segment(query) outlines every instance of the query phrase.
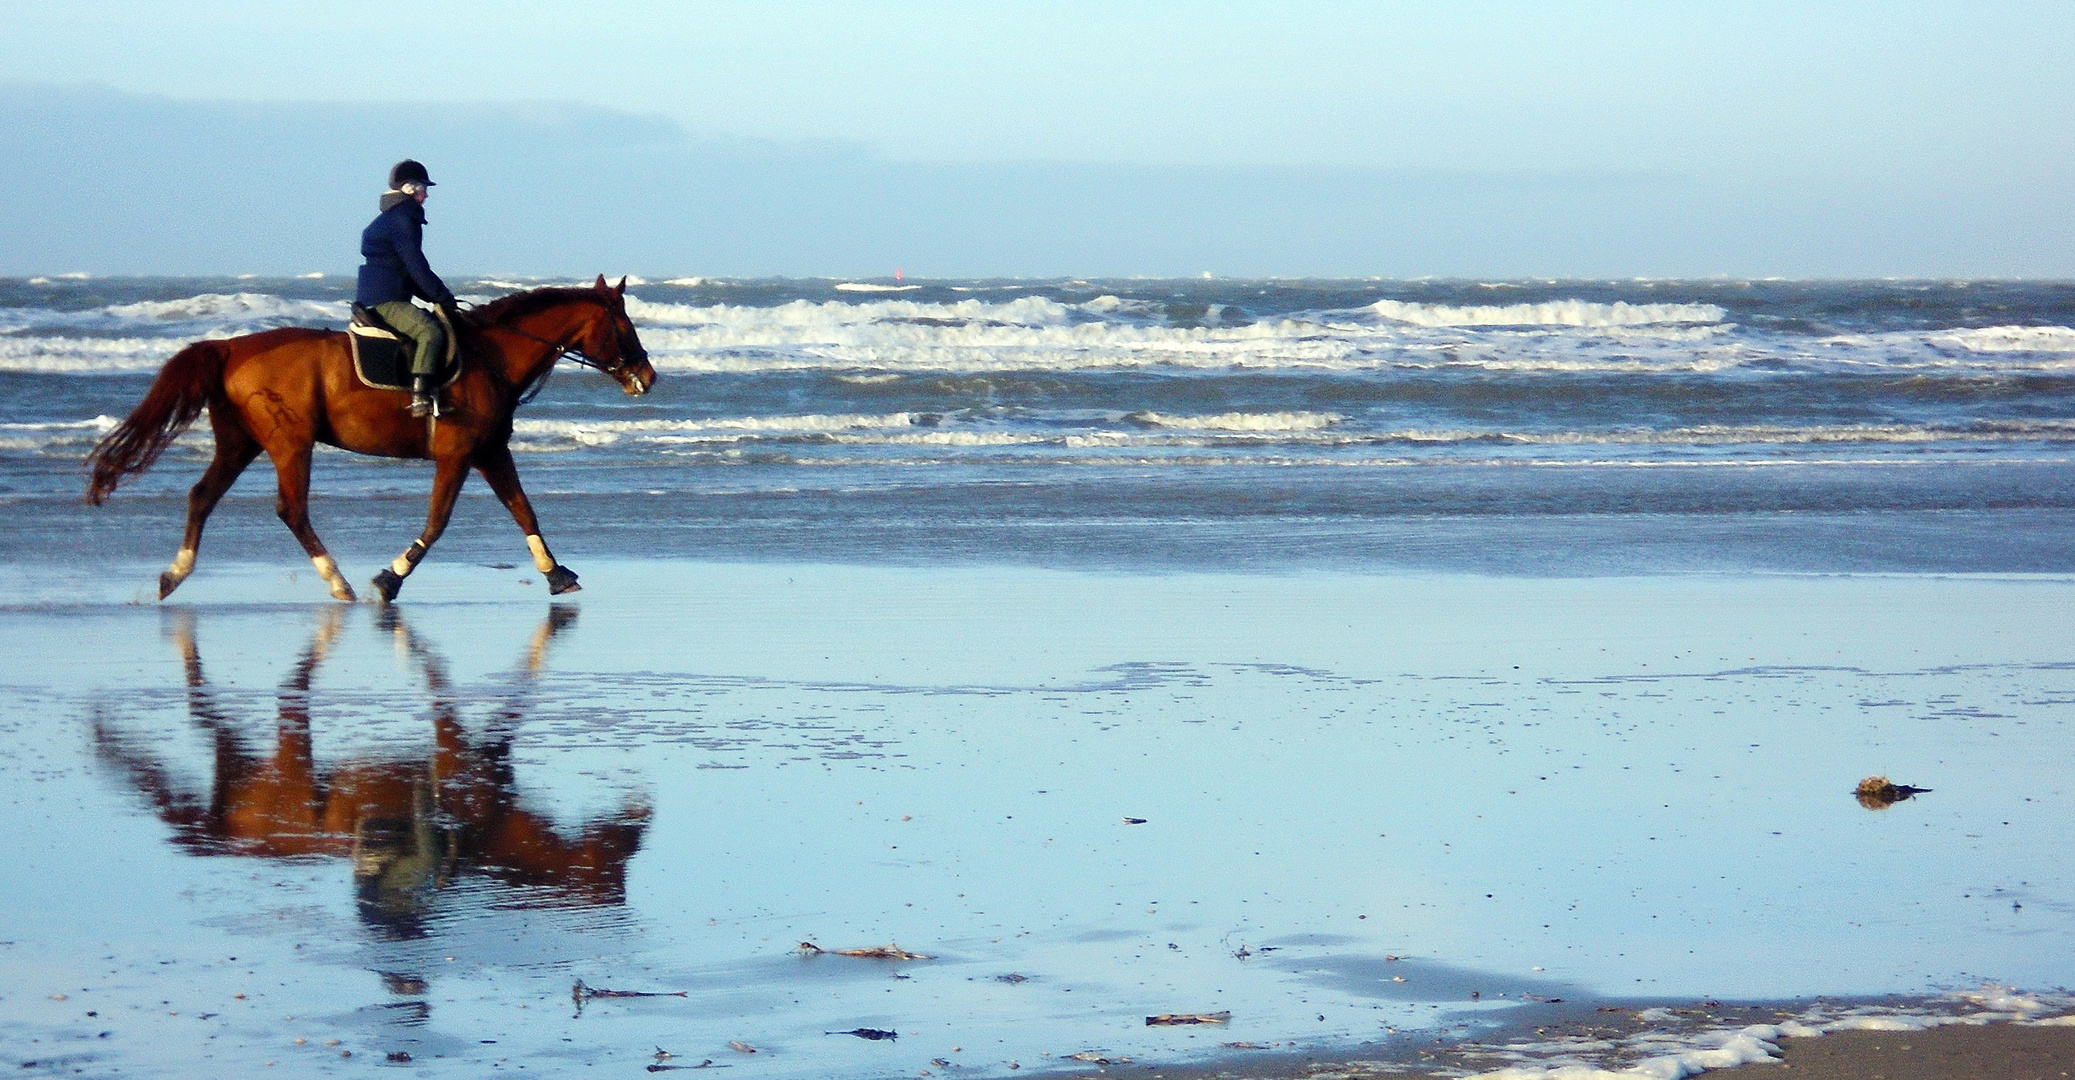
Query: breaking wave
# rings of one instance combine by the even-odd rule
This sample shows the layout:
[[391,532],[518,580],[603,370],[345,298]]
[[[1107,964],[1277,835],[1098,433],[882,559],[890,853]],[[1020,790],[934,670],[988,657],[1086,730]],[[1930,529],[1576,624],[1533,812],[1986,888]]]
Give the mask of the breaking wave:
[[1387,299],[1372,304],[1370,310],[1379,316],[1397,322],[1426,327],[1503,326],[1618,327],[1673,323],[1718,323],[1724,318],[1724,309],[1711,304],[1632,304],[1622,301],[1607,304],[1573,300],[1507,305],[1453,306],[1413,303]]

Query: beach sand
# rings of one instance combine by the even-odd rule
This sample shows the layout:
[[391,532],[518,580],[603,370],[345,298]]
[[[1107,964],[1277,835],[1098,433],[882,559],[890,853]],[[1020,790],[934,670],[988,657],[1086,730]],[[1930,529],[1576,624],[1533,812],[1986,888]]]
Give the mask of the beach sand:
[[[1789,1069],[1798,1080],[2057,1080],[2075,1074],[2075,1028],[2008,1025],[1951,1026],[1919,1032],[1845,1031],[1811,1039],[1788,1039],[1783,1045],[1783,1065],[1775,1074],[1784,1076]],[[1749,1066],[1725,1074],[1727,1080],[1742,1080],[1747,1073],[1760,1073],[1766,1066]]]
[[[1920,1030],[1853,1030],[1776,1041],[1779,1058],[1705,1072],[1723,1080],[2056,1080],[2075,1074],[2075,1026],[2008,1023],[1954,1024]],[[1407,1080],[1459,1080],[1464,1077],[1492,1077],[1496,1080],[1660,1080],[1667,1076],[1688,1075],[1654,1063],[1637,1068],[1614,1064],[1602,1071],[1585,1064],[1536,1064],[1536,1053],[1522,1052],[1530,1064],[1491,1070],[1490,1059],[1506,1043],[1435,1046],[1424,1051],[1385,1046],[1368,1055],[1288,1055],[1253,1061],[1230,1059],[1195,1067],[1160,1067],[1152,1071],[1167,1080],[1278,1080],[1295,1077],[1327,1077],[1354,1080],[1389,1077]]]
[[[1130,1075],[1424,1068],[1446,1051],[1451,1072],[1578,1059],[1615,1063],[1743,1025],[1848,1013],[1984,1013],[1984,1000],[1946,996],[1992,983],[2039,993],[2033,1017],[2067,1012],[2075,927],[2070,896],[2068,579],[1706,576],[1556,580],[1312,573],[1164,575],[657,561],[579,563],[586,591],[552,606],[529,570],[429,563],[392,612],[328,604],[306,566],[209,563],[168,606],[131,602],[157,566],[7,572],[0,642],[16,660],[0,678],[0,863],[14,869],[0,892],[0,1054],[54,1071],[243,1076],[408,1054],[421,1072],[726,1064],[740,1077],[999,1075],[1131,1057]],[[2061,1045],[2070,1029],[2002,1025],[1909,1034],[1905,1042],[1974,1058]],[[1841,1048],[1877,1064],[1891,1044],[1836,1034],[1786,1045],[1796,1071]],[[1873,772],[1931,791],[1882,811],[1862,808],[1851,789]],[[801,941],[832,949],[897,944],[930,960],[888,961],[801,953]],[[1149,1014],[1231,1012],[1221,1025],[1148,1027]],[[334,817],[290,830],[280,816],[321,796]],[[576,984],[687,996],[572,999]],[[1487,1056],[1532,1034],[1549,1048]],[[1566,1025],[1608,1047],[1551,1040]]]

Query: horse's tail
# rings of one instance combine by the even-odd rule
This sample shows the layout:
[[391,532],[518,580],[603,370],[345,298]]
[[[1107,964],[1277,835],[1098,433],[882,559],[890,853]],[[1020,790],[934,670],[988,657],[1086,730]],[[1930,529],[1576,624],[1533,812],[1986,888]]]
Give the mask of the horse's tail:
[[166,363],[141,403],[98,444],[87,460],[92,475],[86,496],[90,504],[100,505],[125,479],[145,472],[171,443],[196,420],[213,397],[220,396],[228,353],[222,341],[204,341],[187,346]]

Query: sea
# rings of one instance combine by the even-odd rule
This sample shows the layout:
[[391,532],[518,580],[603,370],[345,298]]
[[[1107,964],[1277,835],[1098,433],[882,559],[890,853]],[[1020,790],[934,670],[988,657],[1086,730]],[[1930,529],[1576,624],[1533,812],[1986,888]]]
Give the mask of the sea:
[[[2075,284],[2013,281],[1008,279],[927,281],[685,278],[629,281],[628,307],[660,376],[651,395],[630,399],[598,374],[568,367],[519,416],[512,444],[551,541],[571,553],[914,564],[993,563],[1146,569],[1315,567],[1543,575],[1704,572],[2063,572],[2075,566]],[[174,547],[186,491],[211,449],[198,430],[104,510],[83,508],[81,462],[182,344],[285,326],[343,327],[353,286],[348,276],[286,279],[37,277],[0,280],[0,498],[23,527],[0,534],[0,558],[26,557],[91,536],[112,555],[163,560]],[[385,559],[416,533],[430,466],[326,453],[317,463],[315,521],[335,548]],[[264,460],[236,489],[212,526],[292,560],[300,551],[274,519]],[[510,554],[516,538],[479,482],[445,543],[449,551]],[[469,302],[563,281],[481,278],[453,282]]]

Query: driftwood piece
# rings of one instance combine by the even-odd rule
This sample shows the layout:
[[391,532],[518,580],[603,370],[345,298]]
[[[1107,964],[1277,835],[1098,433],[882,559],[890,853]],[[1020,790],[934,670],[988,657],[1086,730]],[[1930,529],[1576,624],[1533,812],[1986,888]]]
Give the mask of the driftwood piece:
[[586,1002],[593,999],[604,998],[675,997],[684,998],[688,996],[686,991],[666,992],[624,991],[590,987],[580,978],[574,982],[571,994],[579,1017]]
[[804,955],[834,955],[859,958],[910,961],[929,960],[934,958],[929,955],[909,952],[894,944],[864,948],[844,949],[825,949],[811,942],[799,942],[796,950]]

